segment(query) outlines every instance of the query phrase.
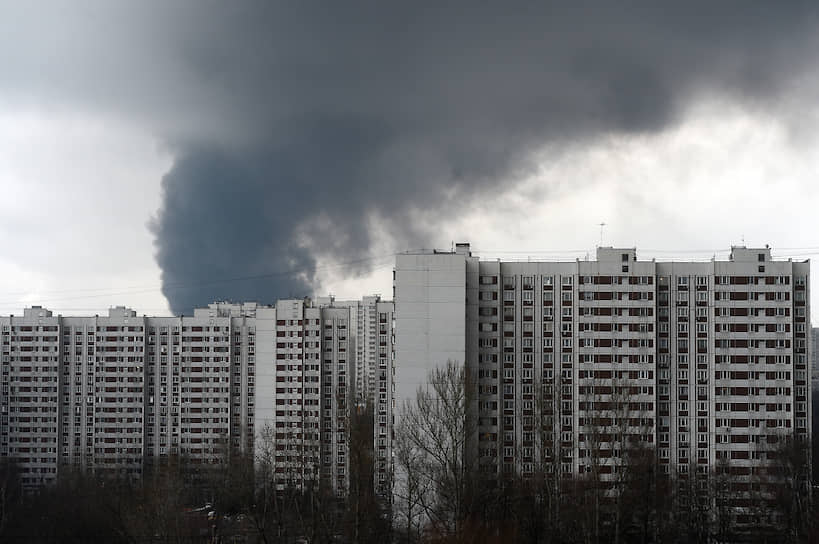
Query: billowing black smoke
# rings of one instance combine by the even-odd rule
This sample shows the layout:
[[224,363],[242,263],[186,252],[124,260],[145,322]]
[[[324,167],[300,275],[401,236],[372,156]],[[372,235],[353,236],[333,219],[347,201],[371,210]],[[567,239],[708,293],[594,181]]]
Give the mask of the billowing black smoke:
[[[199,10],[189,24],[183,10],[169,15],[159,31],[180,33],[160,40],[163,52],[183,74],[174,76],[173,97],[185,123],[163,129],[176,160],[163,181],[162,206],[152,224],[166,297],[177,314],[217,298],[269,300],[309,293],[315,282],[317,255],[345,263],[368,256],[372,239],[369,217],[378,216],[399,246],[424,245],[434,228],[436,215],[458,216],[474,201],[508,190],[532,168],[535,151],[581,145],[605,134],[661,131],[682,117],[690,105],[711,94],[777,113],[816,53],[816,17],[810,4],[764,2],[606,3],[554,7],[544,2],[520,3],[377,3],[367,4],[296,2],[279,5],[220,4]],[[351,275],[367,269],[359,264],[350,268]],[[410,221],[420,212],[431,221]]]

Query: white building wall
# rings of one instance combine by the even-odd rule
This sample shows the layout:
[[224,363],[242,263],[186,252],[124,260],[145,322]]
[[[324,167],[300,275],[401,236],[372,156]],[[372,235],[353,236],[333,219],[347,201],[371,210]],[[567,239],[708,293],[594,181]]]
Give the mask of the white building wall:
[[395,322],[396,404],[400,407],[405,401],[414,399],[416,387],[425,382],[429,370],[450,360],[465,364],[467,356],[466,343],[467,339],[466,324],[467,260],[472,258],[464,254],[440,254],[397,254],[394,275]]

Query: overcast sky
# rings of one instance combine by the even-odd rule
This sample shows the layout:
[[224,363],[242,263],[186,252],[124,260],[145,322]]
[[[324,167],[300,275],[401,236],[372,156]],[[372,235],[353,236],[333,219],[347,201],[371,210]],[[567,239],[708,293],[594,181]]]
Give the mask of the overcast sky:
[[572,259],[592,253],[601,240],[604,245],[637,246],[640,258],[724,259],[731,245],[771,245],[776,256],[803,259],[819,254],[816,219],[819,103],[819,23],[812,3],[689,2],[657,7],[650,3],[576,3],[558,8],[545,3],[407,3],[400,8],[379,3],[161,2],[0,2],[0,314],[19,313],[26,304],[41,304],[64,314],[94,314],[120,303],[147,314],[186,312],[213,299],[262,300],[329,292],[346,299],[373,292],[389,295],[394,251],[469,241],[482,257]]

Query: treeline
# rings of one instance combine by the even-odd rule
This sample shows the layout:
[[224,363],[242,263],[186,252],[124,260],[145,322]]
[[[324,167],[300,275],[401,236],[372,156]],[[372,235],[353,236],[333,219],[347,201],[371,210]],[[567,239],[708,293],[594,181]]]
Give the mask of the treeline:
[[[13,462],[0,465],[0,542],[31,542],[192,543],[197,542],[300,543],[512,543],[612,543],[819,542],[819,520],[810,485],[811,446],[782,435],[766,445],[766,462],[753,470],[737,470],[729,459],[712,466],[695,463],[667,471],[650,443],[624,441],[615,471],[611,459],[593,459],[586,474],[564,473],[557,456],[543,456],[525,476],[514,470],[499,476],[482,471],[487,464],[479,457],[474,386],[462,366],[452,363],[431,372],[412,403],[405,406],[394,439],[395,473],[392,502],[374,494],[372,410],[352,414],[348,431],[349,493],[338,495],[318,478],[303,478],[315,465],[277,462],[275,433],[260,431],[254,457],[227,453],[221,463],[202,465],[178,456],[147,465],[140,480],[90,474],[62,467],[57,485],[23,494]],[[544,432],[536,434],[542,452],[554,425],[546,419],[539,421]]]
[[[353,414],[349,432],[350,452],[350,492],[345,496],[339,496],[316,479],[298,486],[296,473],[302,474],[306,466],[283,465],[263,456],[225,455],[223,461],[215,464],[197,464],[183,457],[171,457],[145,467],[141,479],[87,473],[61,466],[57,485],[42,488],[33,493],[23,493],[14,463],[5,463],[0,469],[0,542],[51,543],[78,542],[132,543],[201,543],[390,542],[392,538],[389,510],[373,493],[372,446],[372,415],[369,410],[361,414]],[[281,478],[284,469],[293,471],[292,485],[277,486],[273,478]],[[276,450],[272,442],[259,450]]]
[[[619,456],[605,455],[605,448],[591,446],[582,460],[587,470],[580,474],[565,471],[562,461],[563,453],[550,455],[545,452],[561,443],[554,420],[535,417],[534,441],[535,461],[524,476],[516,469],[497,473],[495,462],[509,454],[478,447],[476,385],[462,366],[452,362],[430,373],[426,384],[420,387],[413,403],[405,406],[395,441],[396,474],[393,513],[397,537],[404,542],[451,542],[616,543],[806,542],[818,540],[817,512],[812,503],[810,475],[811,445],[786,434],[766,435],[759,443],[760,461],[750,464],[723,458],[714,466],[695,461],[680,467],[662,463],[652,443],[628,434],[622,423],[641,420],[633,412],[610,413],[596,429],[587,421],[582,429],[586,442],[615,442]],[[626,392],[606,409],[635,405]],[[520,469],[522,459],[518,456],[514,464]],[[545,413],[542,398],[538,412]],[[487,454],[496,458],[482,459]]]

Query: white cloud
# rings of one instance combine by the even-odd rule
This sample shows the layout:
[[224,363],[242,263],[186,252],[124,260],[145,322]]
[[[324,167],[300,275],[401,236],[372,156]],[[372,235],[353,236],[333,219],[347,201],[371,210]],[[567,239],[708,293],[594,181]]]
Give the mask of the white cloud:
[[[456,220],[435,217],[441,223],[435,247],[449,248],[452,241],[469,241],[481,257],[515,259],[570,259],[592,255],[600,240],[600,222],[605,222],[603,245],[636,246],[642,258],[708,259],[716,252],[718,258],[726,258],[731,245],[772,246],[775,255],[800,259],[812,257],[810,247],[819,256],[819,238],[814,218],[819,207],[819,190],[814,183],[819,173],[819,149],[816,138],[794,144],[790,128],[775,119],[720,103],[709,103],[692,112],[684,123],[665,132],[635,137],[611,136],[554,157],[544,150],[541,172],[506,194],[491,194],[474,203],[472,211]],[[391,273],[379,269],[364,279],[336,283],[349,295],[357,291],[390,293]],[[819,281],[815,266],[812,281]]]
[[161,176],[170,167],[170,157],[161,151],[152,137],[114,119],[38,111],[0,111],[0,239],[4,241],[0,266],[0,313],[20,313],[23,305],[35,303],[66,313],[98,313],[111,305],[128,304],[139,310],[154,313],[167,313],[167,303],[159,291],[159,270],[153,259],[152,239],[144,224],[159,204]]

